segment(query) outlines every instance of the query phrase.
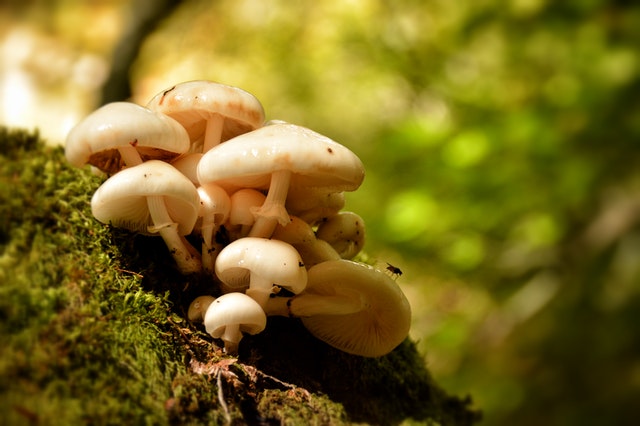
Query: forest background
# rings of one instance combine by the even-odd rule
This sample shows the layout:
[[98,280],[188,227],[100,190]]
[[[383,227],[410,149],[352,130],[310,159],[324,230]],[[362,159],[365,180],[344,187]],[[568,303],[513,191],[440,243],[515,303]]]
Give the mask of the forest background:
[[103,102],[128,99],[143,105],[158,92],[187,79],[211,79],[251,91],[264,105],[268,117],[307,126],[344,144],[358,154],[368,170],[364,185],[347,198],[347,208],[361,214],[367,225],[366,253],[381,267],[393,264],[404,271],[398,282],[410,299],[414,312],[412,333],[436,381],[453,394],[470,394],[489,425],[512,424],[630,424],[640,413],[640,202],[640,6],[631,2],[594,0],[382,1],[368,0],[282,1],[120,0],[4,2],[0,9],[0,124],[38,130],[51,143],[62,143],[70,127]]

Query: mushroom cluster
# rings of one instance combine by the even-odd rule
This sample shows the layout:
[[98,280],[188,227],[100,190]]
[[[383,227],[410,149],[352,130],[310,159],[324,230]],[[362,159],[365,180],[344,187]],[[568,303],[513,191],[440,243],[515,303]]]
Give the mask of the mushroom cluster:
[[243,333],[256,334],[265,329],[269,314],[299,318],[312,335],[343,351],[361,356],[376,357],[390,352],[408,336],[411,314],[408,300],[389,274],[354,260],[364,244],[364,221],[355,213],[344,210],[344,192],[357,190],[364,178],[364,166],[358,157],[346,147],[305,127],[278,120],[266,121],[263,106],[254,96],[241,89],[209,81],[183,82],[159,93],[144,107],[130,102],[114,102],[97,109],[72,129],[65,143],[66,160],[77,167],[90,165],[109,176],[91,197],[92,213],[98,221],[148,235],[160,235],[182,274],[207,273],[218,287],[210,291],[221,296],[204,295],[196,298],[188,308],[189,321],[202,321],[209,335],[223,340],[226,353],[235,354]]

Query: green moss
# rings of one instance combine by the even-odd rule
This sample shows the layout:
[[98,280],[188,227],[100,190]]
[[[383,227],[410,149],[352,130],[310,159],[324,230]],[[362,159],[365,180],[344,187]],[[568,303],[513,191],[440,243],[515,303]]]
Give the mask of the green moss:
[[87,171],[67,166],[62,149],[42,146],[37,135],[0,128],[0,336],[0,408],[6,424],[216,424],[225,423],[342,424],[353,422],[391,424],[410,419],[438,424],[472,424],[479,416],[469,408],[469,402],[445,395],[432,381],[414,345],[408,341],[390,355],[377,359],[366,359],[341,353],[312,338],[297,321],[281,318],[271,318],[266,332],[244,339],[238,360],[224,357],[201,328],[184,321],[186,308],[195,295],[217,292],[209,278],[202,276],[181,276],[175,269],[161,239],[131,235],[96,222],[90,212],[90,196],[103,180]]

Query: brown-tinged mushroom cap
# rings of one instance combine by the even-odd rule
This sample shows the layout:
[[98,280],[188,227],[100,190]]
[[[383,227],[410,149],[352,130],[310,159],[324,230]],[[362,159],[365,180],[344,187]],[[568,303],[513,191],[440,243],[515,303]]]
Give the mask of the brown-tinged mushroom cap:
[[387,354],[403,341],[408,335],[411,319],[411,309],[406,297],[396,283],[385,273],[366,265],[346,260],[334,260],[321,263],[308,270],[308,285],[304,292],[292,298],[288,304],[290,314],[301,317],[303,324],[314,336],[343,351],[360,356],[375,357]]
[[201,183],[214,182],[224,187],[237,188],[251,188],[269,190],[263,206],[255,212],[257,219],[249,236],[268,237],[273,231],[276,221],[284,225],[288,222],[289,216],[284,206],[290,185],[313,188],[322,187],[335,192],[356,190],[364,179],[364,168],[362,162],[354,153],[344,146],[307,128],[285,123],[278,123],[261,128],[239,136],[215,147],[205,154],[198,165],[198,178]]
[[160,234],[169,248],[181,271],[185,273],[197,272],[201,269],[200,260],[193,254],[192,249],[183,237],[191,232],[197,219],[200,202],[199,194],[192,182],[169,164],[158,160],[152,160],[123,170],[107,179],[95,192],[91,200],[92,214],[101,222],[145,234]]
[[234,87],[210,81],[197,80],[180,83],[159,93],[148,103],[147,107],[155,111],[161,112],[173,118],[179,122],[186,128],[192,143],[196,144],[203,143],[202,153],[219,143],[260,127],[264,121],[264,110],[260,102],[251,94],[241,89]]
[[223,295],[214,300],[208,307],[204,316],[204,324],[207,332],[214,338],[221,338],[225,344],[225,351],[229,354],[236,354],[238,349],[238,345],[243,336],[242,333],[256,334],[264,330],[266,326],[266,315],[258,303],[250,297],[242,293],[236,292],[232,292]]
[[90,164],[111,175],[126,166],[132,166],[151,159],[157,159],[168,161],[187,151],[190,146],[188,135],[184,128],[176,121],[166,116],[130,102],[115,102],[103,106],[92,113],[79,123],[69,132],[65,145],[65,156],[72,165],[79,167]]

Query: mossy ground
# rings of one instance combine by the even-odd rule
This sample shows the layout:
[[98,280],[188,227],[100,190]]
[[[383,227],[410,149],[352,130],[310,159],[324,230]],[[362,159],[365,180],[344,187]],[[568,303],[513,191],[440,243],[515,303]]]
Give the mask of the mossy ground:
[[135,236],[98,223],[90,213],[90,196],[103,180],[87,171],[67,166],[61,148],[44,147],[37,135],[0,128],[0,379],[0,407],[4,424],[319,424],[344,424],[356,422],[375,424],[395,424],[407,419],[427,424],[462,425],[474,423],[480,416],[470,408],[470,401],[447,395],[433,382],[413,343],[408,340],[386,357],[368,359],[344,354],[312,338],[297,321],[284,318],[270,318],[266,332],[243,340],[238,359],[225,357],[201,327],[185,321],[185,309],[195,295],[217,292],[207,276],[184,277],[176,272],[161,238]]

